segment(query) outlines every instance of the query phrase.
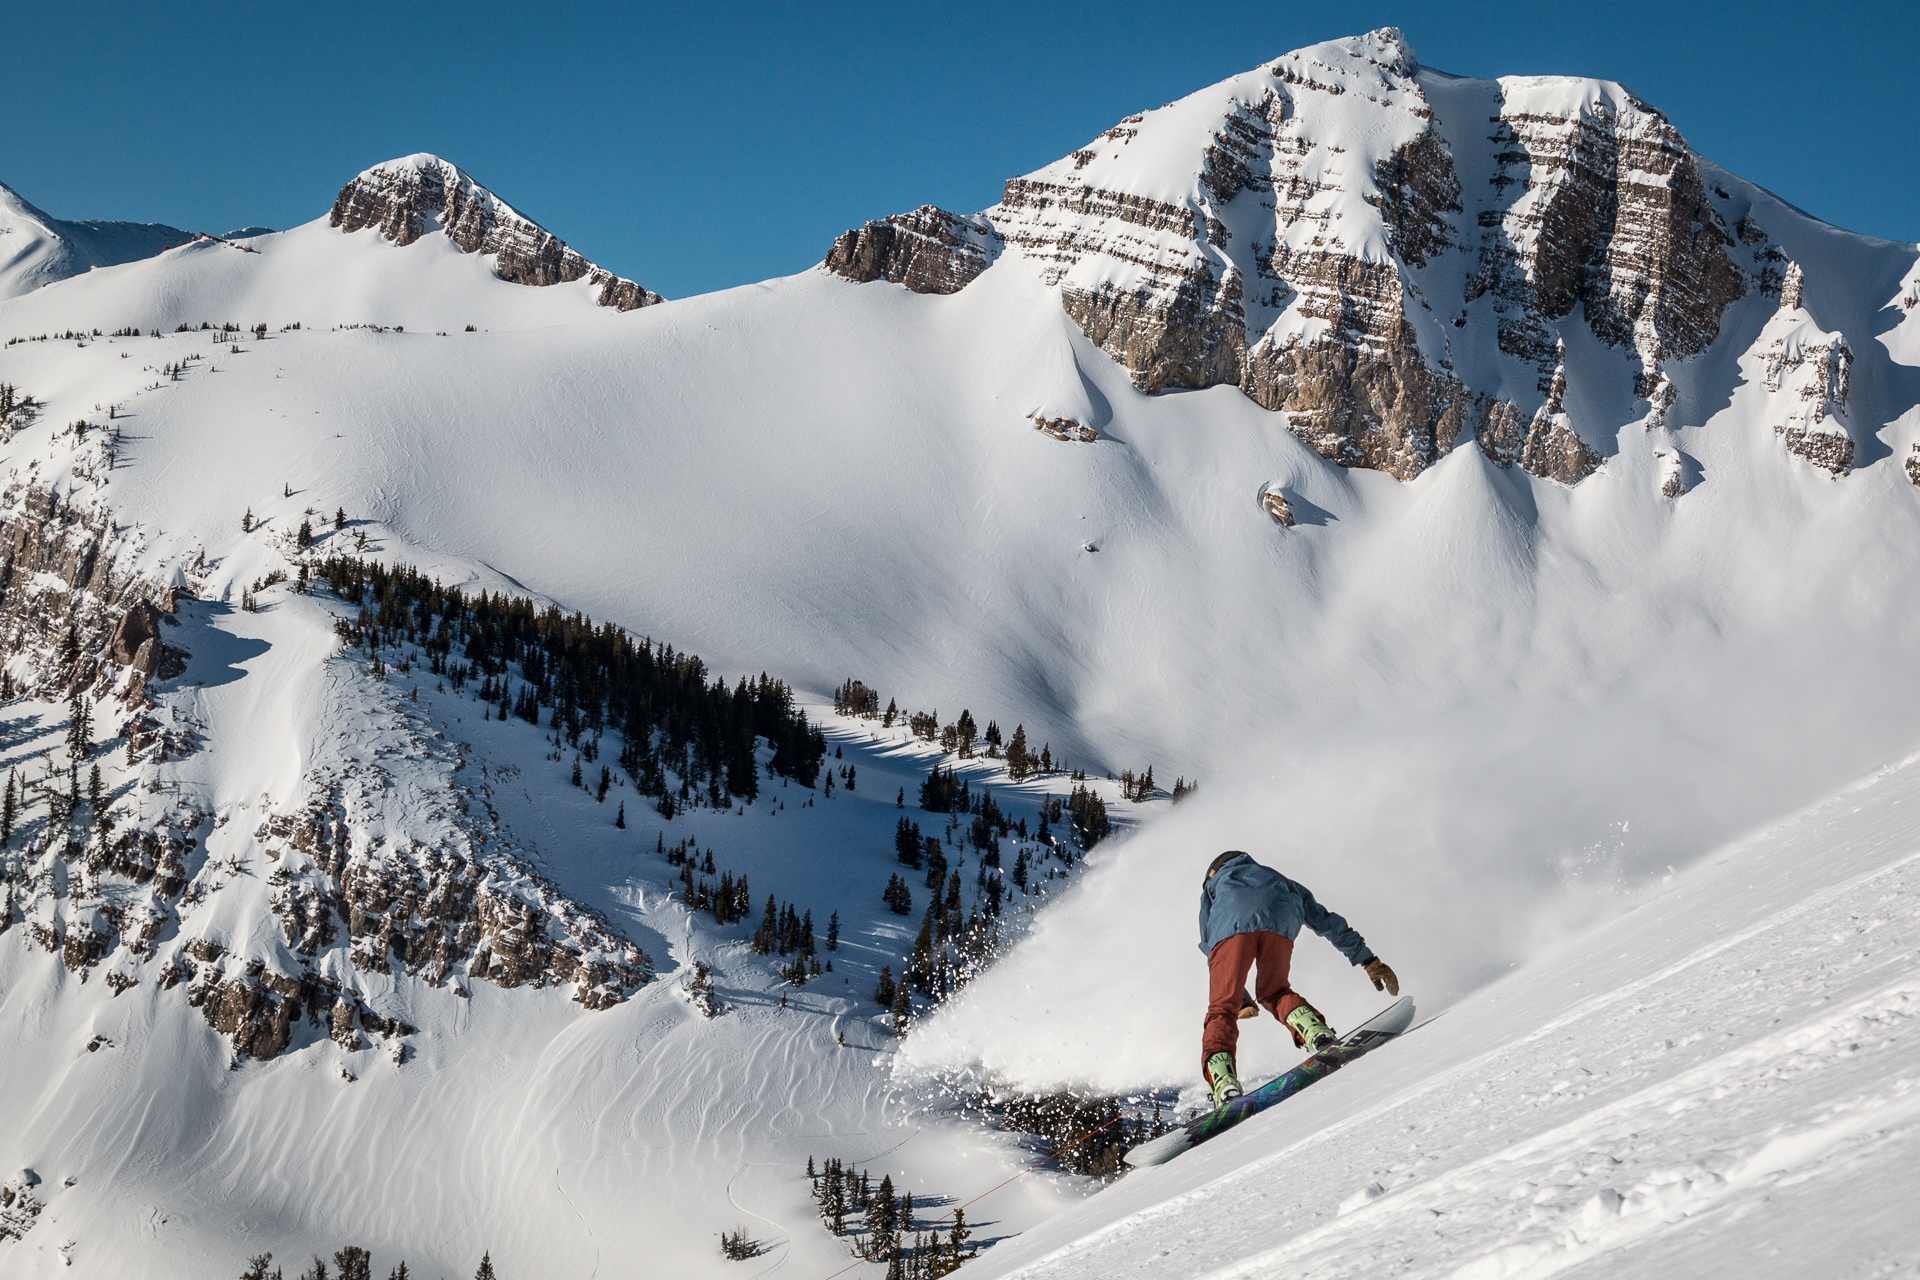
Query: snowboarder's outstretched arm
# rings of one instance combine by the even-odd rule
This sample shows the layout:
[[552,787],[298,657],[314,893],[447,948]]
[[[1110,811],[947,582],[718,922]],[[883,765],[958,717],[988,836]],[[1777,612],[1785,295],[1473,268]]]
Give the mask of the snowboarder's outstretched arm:
[[1305,924],[1323,937],[1356,966],[1363,966],[1376,958],[1360,934],[1340,915],[1321,905],[1306,886],[1298,886],[1305,907],[1304,918]]

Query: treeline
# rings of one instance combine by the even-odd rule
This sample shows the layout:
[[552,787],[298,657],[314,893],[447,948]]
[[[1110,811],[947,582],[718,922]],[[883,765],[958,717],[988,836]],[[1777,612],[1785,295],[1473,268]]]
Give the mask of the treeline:
[[[318,1256],[313,1257],[311,1266],[295,1275],[291,1280],[373,1280],[374,1273],[371,1253],[363,1247],[348,1245],[333,1254],[334,1270],[330,1271],[326,1262]],[[288,1280],[282,1267],[273,1265],[273,1254],[269,1252],[251,1257],[239,1280]],[[500,1280],[487,1252],[483,1256],[473,1280]],[[403,1259],[388,1272],[388,1280],[411,1280],[412,1273]]]
[[835,693],[834,710],[842,715],[881,720],[883,727],[892,727],[896,721],[904,721],[914,736],[927,741],[938,741],[946,752],[964,759],[973,758],[978,750],[990,759],[1005,759],[1012,780],[1022,781],[1031,776],[1066,770],[1064,762],[1055,762],[1046,743],[1037,754],[1031,751],[1022,725],[1017,725],[1011,739],[1005,739],[997,722],[990,720],[983,732],[969,710],[963,709],[958,719],[942,728],[937,712],[903,712],[890,697],[883,713],[879,706],[879,693],[863,682],[849,677]]
[[[427,654],[431,670],[457,688],[478,680],[481,699],[531,724],[546,723],[576,748],[588,734],[587,759],[595,759],[599,735],[617,728],[624,740],[619,762],[642,794],[656,797],[664,817],[703,800],[716,809],[759,795],[756,747],[762,738],[772,747],[771,773],[813,787],[827,749],[823,735],[795,705],[789,686],[764,674],[729,687],[723,678],[711,677],[699,657],[631,636],[620,628],[502,593],[466,593],[443,586],[408,566],[386,566],[343,555],[326,557],[310,569],[340,599],[360,606],[357,618],[339,623],[344,638],[377,657],[382,646],[416,644]],[[677,791],[668,784],[669,771],[680,779]]]

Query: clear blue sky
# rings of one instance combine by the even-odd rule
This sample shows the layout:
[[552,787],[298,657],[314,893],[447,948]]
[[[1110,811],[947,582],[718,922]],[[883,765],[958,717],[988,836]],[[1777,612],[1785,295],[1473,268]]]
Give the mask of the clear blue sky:
[[252,223],[282,228],[325,214],[341,183],[378,160],[422,150],[444,155],[599,263],[674,297],[798,271],[818,260],[841,229],[926,202],[968,212],[995,202],[1004,179],[1056,159],[1128,113],[1168,101],[1302,44],[1397,24],[1425,64],[1466,75],[1574,73],[1616,79],[1667,113],[1698,150],[1830,222],[1878,236],[1920,240],[1920,20],[1912,3],[1437,3],[1002,4],[727,5],[419,3],[189,6],[0,2],[0,179],[54,215],[156,221],[215,232]]

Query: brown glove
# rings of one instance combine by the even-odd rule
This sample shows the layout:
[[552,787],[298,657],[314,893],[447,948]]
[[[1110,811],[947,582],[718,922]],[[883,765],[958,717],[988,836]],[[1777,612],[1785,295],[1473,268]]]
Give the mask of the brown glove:
[[1376,957],[1365,964],[1364,971],[1378,991],[1383,989],[1390,995],[1397,996],[1399,992],[1399,982],[1393,970],[1383,961]]
[[1241,1019],[1256,1018],[1261,1010],[1258,1005],[1243,988],[1243,1002],[1237,1016]]

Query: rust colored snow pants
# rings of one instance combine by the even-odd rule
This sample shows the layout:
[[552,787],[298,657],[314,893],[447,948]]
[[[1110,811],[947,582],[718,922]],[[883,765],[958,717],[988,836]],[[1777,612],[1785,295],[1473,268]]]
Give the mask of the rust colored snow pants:
[[1202,1043],[1202,1074],[1204,1078],[1206,1060],[1215,1052],[1235,1053],[1238,1036],[1239,1012],[1247,975],[1257,962],[1258,976],[1254,993],[1256,1001],[1284,1023],[1287,1015],[1307,1002],[1288,986],[1293,940],[1274,932],[1261,931],[1232,935],[1215,946],[1209,956],[1210,986]]

